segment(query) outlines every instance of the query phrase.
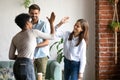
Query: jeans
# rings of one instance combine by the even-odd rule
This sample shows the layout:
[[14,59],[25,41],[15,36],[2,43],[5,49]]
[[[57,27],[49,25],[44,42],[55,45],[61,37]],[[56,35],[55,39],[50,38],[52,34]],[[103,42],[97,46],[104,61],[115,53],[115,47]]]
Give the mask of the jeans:
[[35,77],[34,69],[32,60],[27,58],[18,58],[15,62],[13,68],[14,75],[16,80],[36,80]]
[[64,58],[64,79],[67,80],[78,80],[79,69],[80,63],[80,62],[73,61],[67,60],[69,59]]

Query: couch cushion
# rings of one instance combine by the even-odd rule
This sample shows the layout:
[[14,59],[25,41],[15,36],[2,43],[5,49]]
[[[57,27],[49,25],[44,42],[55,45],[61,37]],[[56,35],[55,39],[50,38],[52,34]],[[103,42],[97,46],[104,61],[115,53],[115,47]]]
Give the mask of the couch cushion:
[[14,78],[13,71],[13,67],[14,61],[0,61],[0,80],[16,80]]
[[13,68],[14,61],[0,61],[0,68]]

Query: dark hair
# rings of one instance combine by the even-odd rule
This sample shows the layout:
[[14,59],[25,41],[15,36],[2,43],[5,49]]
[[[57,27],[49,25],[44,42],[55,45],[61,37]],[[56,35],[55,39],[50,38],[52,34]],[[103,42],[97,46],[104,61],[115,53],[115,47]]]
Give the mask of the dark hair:
[[29,21],[30,17],[29,14],[25,13],[20,13],[22,14],[17,15],[15,19],[15,23],[22,29],[26,28],[25,27],[26,22]]
[[40,11],[40,7],[36,4],[31,4],[33,5],[29,6],[29,13],[31,9],[35,10],[36,9]]
[[[83,30],[84,31],[80,32],[79,36],[79,40],[77,44],[75,45],[78,46],[79,45],[83,38],[84,38],[87,44],[88,44],[88,26],[89,26],[87,21],[83,19],[78,19],[77,22],[80,22],[81,26],[81,27]],[[72,40],[74,32],[72,32],[69,37],[68,40]]]

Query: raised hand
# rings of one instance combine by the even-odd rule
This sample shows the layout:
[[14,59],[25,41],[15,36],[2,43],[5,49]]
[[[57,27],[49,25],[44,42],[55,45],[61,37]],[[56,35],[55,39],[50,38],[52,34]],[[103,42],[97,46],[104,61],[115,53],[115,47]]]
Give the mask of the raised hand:
[[48,20],[51,25],[53,23],[55,19],[55,15],[54,12],[52,12],[50,18],[47,17]]
[[50,18],[47,17],[48,21],[49,21],[50,25],[51,32],[49,33],[54,34],[55,32],[54,28],[54,24],[53,24],[55,19],[55,15],[54,12],[52,12]]
[[61,26],[63,24],[67,22],[68,22],[69,17],[63,17],[60,22],[56,25],[57,27],[57,28]]
[[64,23],[68,22],[69,17],[67,16],[68,17],[63,17],[60,22],[60,23],[64,24]]

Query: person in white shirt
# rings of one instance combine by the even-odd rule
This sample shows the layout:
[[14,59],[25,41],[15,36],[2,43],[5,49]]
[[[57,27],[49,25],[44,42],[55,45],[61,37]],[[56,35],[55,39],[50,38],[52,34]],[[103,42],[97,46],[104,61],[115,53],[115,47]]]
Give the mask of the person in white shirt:
[[[51,34],[44,33],[36,29],[32,29],[32,26],[31,19],[30,15],[26,13],[22,13],[16,16],[15,21],[15,22],[22,30],[16,34],[13,38],[11,42],[11,44],[9,52],[9,59],[14,60],[15,60],[15,61],[13,69],[14,75],[16,80],[36,80],[35,76],[33,63],[34,51],[37,45],[36,40],[37,37],[47,39],[54,39],[54,30],[53,23],[55,19],[55,15],[52,11],[50,19],[47,17],[50,24],[51,32]],[[16,55],[15,53],[17,49],[18,54]]]
[[62,38],[63,38],[64,42],[63,47],[63,52],[65,57],[64,58],[64,79],[67,80],[82,80],[84,71],[85,70],[86,60],[86,50],[88,42],[88,26],[89,26],[87,21],[83,19],[78,19],[75,24],[74,27],[73,31],[71,32],[67,31],[65,32],[61,30],[63,29],[60,29],[58,30],[59,27],[69,19],[69,17],[64,17],[66,18],[63,18],[59,24],[55,27],[56,31],[56,36]]

